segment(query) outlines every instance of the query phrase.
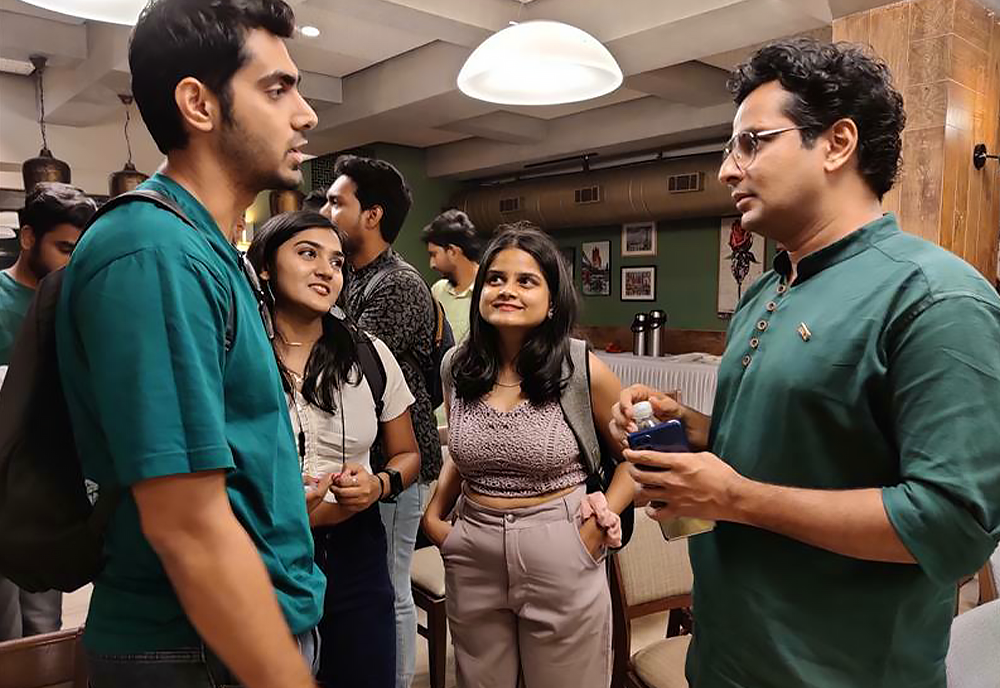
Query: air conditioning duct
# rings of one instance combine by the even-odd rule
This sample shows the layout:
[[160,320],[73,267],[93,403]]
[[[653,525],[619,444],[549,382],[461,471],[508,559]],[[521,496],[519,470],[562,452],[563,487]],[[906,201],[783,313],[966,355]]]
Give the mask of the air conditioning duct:
[[[695,217],[721,216],[736,213],[729,189],[716,180],[721,158],[721,153],[708,153],[618,167],[466,189],[453,198],[454,206],[466,212],[476,226],[485,231],[492,231],[498,224],[521,220],[529,220],[548,230],[569,227],[591,227],[647,220],[666,220]],[[519,200],[515,210],[509,199]]]

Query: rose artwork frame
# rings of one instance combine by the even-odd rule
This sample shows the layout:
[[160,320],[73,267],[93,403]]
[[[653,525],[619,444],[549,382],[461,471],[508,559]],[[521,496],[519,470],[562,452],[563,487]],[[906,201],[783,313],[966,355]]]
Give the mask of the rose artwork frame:
[[717,315],[723,319],[731,317],[742,297],[753,282],[763,274],[765,239],[743,228],[740,216],[722,217],[720,225],[720,244],[718,282]]
[[620,272],[621,282],[621,301],[656,301],[656,266],[629,266],[622,267]]

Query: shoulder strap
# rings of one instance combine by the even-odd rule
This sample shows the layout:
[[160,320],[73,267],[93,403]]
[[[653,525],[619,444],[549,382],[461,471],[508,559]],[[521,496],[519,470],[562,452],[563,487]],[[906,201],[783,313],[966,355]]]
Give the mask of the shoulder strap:
[[[601,470],[601,453],[598,436],[594,425],[589,360],[589,351],[585,341],[573,338],[570,342],[570,360],[574,368],[560,398],[560,402],[565,418],[576,436],[585,460],[588,471],[591,475],[597,475]],[[569,365],[564,363],[564,374],[569,374]]]
[[439,373],[441,377],[444,400],[450,404],[451,395],[454,381],[452,375],[453,360],[459,345],[455,345],[443,354]]
[[362,372],[369,386],[374,402],[377,422],[380,422],[384,405],[383,399],[387,383],[387,373],[372,339],[357,327],[350,326],[355,343],[358,357]]
[[[91,225],[102,216],[111,210],[133,201],[142,201],[150,203],[172,213],[190,227],[197,229],[195,224],[172,198],[151,188],[141,188],[121,194],[107,201],[92,217],[87,226]],[[225,348],[227,353],[232,349],[235,339],[235,296],[233,298],[226,316],[226,327],[224,336]]]
[[397,263],[381,270],[376,273],[367,284],[362,294],[361,304],[359,310],[359,314],[364,312],[372,295],[385,279],[390,275],[400,271],[413,269],[404,263]]

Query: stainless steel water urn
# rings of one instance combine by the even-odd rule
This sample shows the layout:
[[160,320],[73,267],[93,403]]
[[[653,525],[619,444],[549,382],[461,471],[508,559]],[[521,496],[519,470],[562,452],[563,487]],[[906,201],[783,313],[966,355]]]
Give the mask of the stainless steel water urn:
[[646,321],[646,332],[645,353],[649,356],[661,356],[666,354],[666,330],[667,316],[664,310],[657,309],[649,312]]
[[647,336],[647,313],[640,312],[635,314],[631,327],[633,342],[632,354],[636,355],[645,355]]

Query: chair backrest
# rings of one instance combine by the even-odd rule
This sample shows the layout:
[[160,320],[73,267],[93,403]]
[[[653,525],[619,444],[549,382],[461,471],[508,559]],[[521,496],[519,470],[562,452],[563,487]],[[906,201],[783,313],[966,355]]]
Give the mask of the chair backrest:
[[0,688],[87,688],[87,681],[85,659],[81,641],[83,628],[40,635],[0,643]]
[[1000,655],[997,651],[1000,646],[1000,600],[996,600],[974,608],[956,617],[952,625],[950,645],[946,659],[947,679],[947,688],[995,688],[1000,685]]
[[646,515],[642,508],[636,511],[635,528],[632,541],[616,555],[624,601],[628,608],[691,593],[693,580],[686,539],[665,541],[658,523]]

